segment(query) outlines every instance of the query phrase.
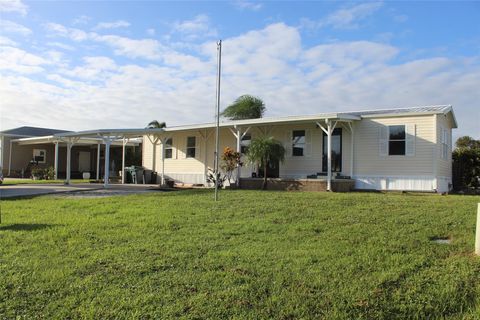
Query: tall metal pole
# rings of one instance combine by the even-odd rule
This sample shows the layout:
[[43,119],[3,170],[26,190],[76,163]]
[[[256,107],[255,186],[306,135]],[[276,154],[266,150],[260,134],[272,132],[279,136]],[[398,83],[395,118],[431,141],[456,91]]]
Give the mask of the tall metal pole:
[[218,61],[217,74],[217,78],[216,101],[216,140],[215,147],[216,145],[215,154],[215,191],[214,198],[216,202],[218,199],[218,191],[219,169],[219,128],[220,106],[220,88],[221,66],[221,48],[222,42],[220,39],[217,43],[217,57]]

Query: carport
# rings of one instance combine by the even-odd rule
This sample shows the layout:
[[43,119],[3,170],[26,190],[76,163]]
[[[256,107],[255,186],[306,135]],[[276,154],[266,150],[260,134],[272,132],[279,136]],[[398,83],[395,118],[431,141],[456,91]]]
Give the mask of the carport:
[[[139,143],[143,136],[160,136],[165,130],[161,128],[143,128],[141,129],[104,129],[84,131],[61,133],[53,135],[52,139],[56,144],[56,152],[58,147],[58,143],[65,143],[67,147],[66,174],[65,184],[70,184],[71,160],[71,149],[75,144],[96,141],[99,150],[102,143],[105,147],[105,161],[104,186],[108,187],[110,178],[109,174],[110,158],[110,145],[122,145],[122,184],[125,183],[125,148],[128,144]],[[99,151],[97,154],[97,180],[99,179],[98,174],[98,167],[100,163]],[[58,151],[56,155],[55,163],[58,164]]]

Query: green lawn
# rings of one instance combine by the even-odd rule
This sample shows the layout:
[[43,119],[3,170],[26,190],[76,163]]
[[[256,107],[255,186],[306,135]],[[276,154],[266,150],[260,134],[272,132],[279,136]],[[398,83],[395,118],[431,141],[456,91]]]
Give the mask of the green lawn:
[[[0,227],[0,318],[22,318],[151,319],[155,318],[320,319],[391,319],[424,318],[477,319],[480,312],[480,259],[472,255],[477,202],[480,197],[401,194],[226,191],[220,193],[220,202],[213,204],[211,190],[186,191],[90,199],[72,199],[49,196],[25,200],[2,200],[3,223]],[[453,242],[449,245],[432,243],[430,238],[449,236]]]
[[[3,180],[3,184],[6,185],[28,184],[63,184],[65,180],[43,180],[23,179],[8,179],[10,178]],[[71,179],[70,182],[74,184],[77,183],[89,183],[95,180],[83,179]]]

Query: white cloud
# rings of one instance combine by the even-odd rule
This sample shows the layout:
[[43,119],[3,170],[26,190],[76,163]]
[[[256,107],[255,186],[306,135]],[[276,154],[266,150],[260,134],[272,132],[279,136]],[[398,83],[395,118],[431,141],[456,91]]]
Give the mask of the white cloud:
[[238,8],[242,10],[249,10],[256,11],[260,10],[263,6],[261,3],[257,2],[250,1],[244,0],[238,0],[233,2],[233,4]]
[[157,33],[156,32],[154,28],[150,28],[146,30],[147,34],[151,36],[153,36]]
[[104,29],[111,29],[118,28],[129,27],[130,25],[130,23],[126,21],[122,20],[116,20],[118,21],[108,22],[101,22],[97,24],[94,28],[95,30]]
[[0,47],[0,70],[7,70],[16,72],[20,74],[27,74],[36,73],[40,72],[44,70],[42,66],[50,63],[47,60],[37,55],[32,54],[20,49],[12,47],[4,46],[6,47]]
[[383,6],[383,2],[369,2],[367,3],[358,4],[354,6],[346,8],[342,8],[330,14],[324,18],[318,21],[314,21],[305,18],[301,20],[301,26],[306,28],[315,29],[325,27],[331,27],[339,29],[345,29],[356,28],[359,26],[359,22],[370,16],[378,10]]
[[[480,58],[442,57],[405,60],[400,49],[394,46],[370,41],[357,41],[330,43],[319,42],[316,46],[304,48],[299,29],[279,23],[223,40],[222,107],[227,105],[240,95],[246,93],[260,96],[267,104],[267,116],[311,114],[324,112],[440,104],[453,104],[460,126],[456,134],[478,135],[480,66]],[[142,127],[152,119],[166,121],[169,126],[176,125],[212,121],[215,95],[216,46],[214,40],[188,50],[195,54],[180,53],[159,43],[113,36],[101,36],[88,33],[88,40],[112,46],[118,54],[153,59],[147,64],[123,64],[108,57],[85,57],[81,66],[56,68],[56,65],[43,65],[45,58],[31,57],[31,62],[17,61],[27,52],[17,52],[12,59],[17,65],[44,68],[46,80],[36,75],[30,79],[20,74],[0,74],[0,92],[3,104],[8,104],[9,110],[5,125],[11,127],[27,123],[44,126],[83,129],[114,127]],[[43,110],[45,115],[28,118],[36,110]]]
[[16,42],[4,36],[1,36],[0,34],[0,46],[16,46],[17,44]]
[[85,15],[81,15],[74,19],[72,22],[73,25],[83,25],[88,24],[91,19],[91,17]]
[[28,6],[24,4],[21,0],[0,0],[0,12],[14,12],[19,13],[23,16],[25,16],[26,15],[28,10]]
[[48,23],[44,25],[47,30],[58,36],[65,37],[78,42],[88,40],[106,44],[114,49],[114,54],[124,56],[131,58],[142,58],[152,60],[157,60],[161,58],[163,52],[165,51],[163,46],[156,40],[152,39],[133,39],[116,35],[100,35],[94,32],[86,32],[80,29],[72,28],[68,28],[62,25],[54,23]]
[[75,49],[73,46],[69,45],[59,42],[48,42],[47,44],[48,46],[57,47],[65,50],[72,51]]
[[139,39],[141,40],[132,39],[115,35],[105,35],[103,36],[95,35],[91,38],[96,41],[105,43],[114,48],[114,54],[119,55],[126,56],[132,58],[143,58],[152,60],[156,60],[161,58],[162,51],[163,47],[161,45],[157,40],[149,39]]
[[28,28],[15,22],[3,19],[0,19],[0,28],[2,32],[9,33],[15,33],[20,34],[24,36],[28,36],[33,32]]
[[210,20],[208,16],[203,14],[199,14],[191,20],[179,21],[175,22],[172,27],[173,31],[178,33],[182,35],[186,40],[196,40],[201,38],[212,37],[217,37],[217,30],[210,26]]

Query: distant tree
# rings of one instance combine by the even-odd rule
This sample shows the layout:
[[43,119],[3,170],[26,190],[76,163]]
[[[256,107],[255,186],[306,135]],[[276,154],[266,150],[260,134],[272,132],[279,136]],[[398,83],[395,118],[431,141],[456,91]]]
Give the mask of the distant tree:
[[480,140],[476,140],[469,136],[463,136],[459,138],[458,138],[456,142],[456,147],[459,148],[471,148],[475,149],[476,148],[480,148]]
[[164,122],[160,122],[156,120],[154,120],[149,123],[148,124],[146,128],[150,129],[159,128],[166,128],[166,123]]
[[466,188],[473,188],[475,189],[480,187],[480,140],[476,140],[468,136],[463,136],[456,140],[456,147],[452,154],[454,171],[458,185],[454,187],[457,189]]
[[248,161],[252,163],[257,163],[261,167],[263,167],[264,173],[263,189],[265,190],[267,187],[267,167],[270,162],[283,162],[285,158],[285,149],[282,144],[278,141],[274,140],[273,137],[260,137],[253,140],[252,141],[247,152],[247,157]]
[[221,115],[231,120],[254,119],[263,117],[264,113],[266,109],[264,102],[260,98],[249,95],[242,95],[236,99],[233,103],[223,110]]

